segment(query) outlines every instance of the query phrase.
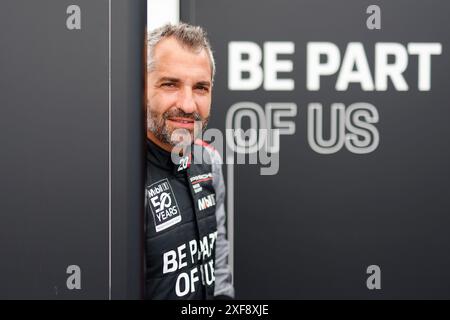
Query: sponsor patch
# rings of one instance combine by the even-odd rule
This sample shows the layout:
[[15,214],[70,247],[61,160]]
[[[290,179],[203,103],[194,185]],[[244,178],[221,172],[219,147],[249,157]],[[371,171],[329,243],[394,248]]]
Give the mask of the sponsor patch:
[[153,215],[156,232],[159,232],[168,228],[178,223],[182,220],[179,208],[172,189],[167,177],[153,184],[147,188],[147,193],[148,203],[151,209]]
[[203,197],[198,200],[198,205],[199,211],[215,206],[216,203],[215,198],[215,194],[210,194],[210,195]]
[[203,174],[191,177],[190,180],[193,185],[203,182],[212,180],[213,177],[211,172],[209,173]]
[[199,183],[195,184],[193,184],[193,189],[195,193],[198,193],[202,191],[203,189]]

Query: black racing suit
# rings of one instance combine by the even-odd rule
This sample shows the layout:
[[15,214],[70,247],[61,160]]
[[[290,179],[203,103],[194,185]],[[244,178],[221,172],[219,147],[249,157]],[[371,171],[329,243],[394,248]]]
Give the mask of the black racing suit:
[[226,238],[224,201],[225,189],[221,167],[221,158],[212,148],[200,141],[192,145],[191,152],[177,163],[172,163],[171,154],[147,139],[147,169],[145,193],[145,242],[146,246],[145,263],[145,299],[212,299],[216,297],[233,298],[234,292],[228,260],[228,242]]

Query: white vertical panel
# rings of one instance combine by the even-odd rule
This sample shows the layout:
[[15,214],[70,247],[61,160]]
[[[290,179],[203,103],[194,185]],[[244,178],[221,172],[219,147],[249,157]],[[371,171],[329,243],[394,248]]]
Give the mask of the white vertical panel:
[[179,23],[180,17],[179,0],[147,0],[147,29],[150,30],[161,26],[167,23]]

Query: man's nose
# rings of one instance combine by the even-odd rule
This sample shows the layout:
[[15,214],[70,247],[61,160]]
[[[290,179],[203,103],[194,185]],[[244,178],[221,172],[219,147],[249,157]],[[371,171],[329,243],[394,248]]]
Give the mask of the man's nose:
[[196,110],[196,105],[194,99],[193,93],[191,88],[185,88],[181,91],[179,99],[179,108],[183,110],[186,113],[194,113]]

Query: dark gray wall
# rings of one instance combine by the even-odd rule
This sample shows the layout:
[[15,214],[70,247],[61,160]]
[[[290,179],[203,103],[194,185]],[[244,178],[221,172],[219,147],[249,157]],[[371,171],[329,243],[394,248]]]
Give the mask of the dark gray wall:
[[111,125],[112,189],[111,199],[112,213],[111,258],[112,264],[111,289],[112,299],[138,299],[142,297],[143,291],[143,223],[144,201],[143,197],[144,175],[144,148],[145,136],[143,106],[142,102],[144,83],[143,52],[146,18],[146,0],[113,0],[111,6],[111,91],[112,96]]
[[[448,231],[450,226],[450,138],[449,49],[450,45],[448,12],[450,5],[443,1],[290,1],[286,0],[224,1],[182,1],[181,19],[204,26],[210,36],[217,62],[217,76],[214,92],[211,126],[224,130],[226,112],[235,102],[254,101],[263,107],[268,102],[295,102],[298,107],[295,135],[281,136],[280,171],[276,176],[261,176],[259,165],[236,165],[234,171],[234,256],[235,284],[238,298],[266,299],[355,298],[450,298],[450,235]],[[312,41],[329,41],[335,43],[343,54],[348,43],[354,41],[363,42],[373,75],[374,48],[375,42],[398,42],[405,46],[410,42],[442,42],[442,55],[432,57],[431,78],[431,91],[423,92],[417,90],[417,57],[411,56],[405,77],[411,89],[406,92],[395,91],[390,83],[387,91],[362,91],[360,85],[351,85],[347,91],[338,92],[334,88],[337,76],[323,77],[320,90],[315,92],[306,90],[306,43]],[[330,103],[341,102],[347,106],[360,101],[369,102],[377,108],[380,118],[376,126],[380,135],[380,144],[373,153],[358,155],[344,149],[328,156],[311,150],[307,140],[307,107],[310,102],[321,102],[324,106],[325,132],[329,125]],[[295,91],[232,91],[228,89],[228,45],[229,41],[252,41],[262,46],[265,41],[294,41],[295,53],[286,57],[294,61],[294,71],[281,77],[295,79]],[[377,3],[382,11],[382,30],[366,29],[366,7]],[[368,290],[366,286],[366,268],[370,265],[379,265],[381,269],[381,290]]]
[[[5,0],[0,4],[0,38],[2,45],[0,52],[0,174],[2,181],[0,188],[0,298],[108,299],[111,291],[113,298],[139,297],[140,293],[140,222],[143,202],[140,191],[143,186],[141,175],[142,151],[140,142],[142,138],[142,110],[141,106],[142,86],[141,58],[143,34],[145,26],[145,1],[111,1],[111,44],[109,40],[109,4],[107,0],[85,1],[15,1]],[[81,7],[81,30],[67,30],[66,25],[66,9],[71,3]],[[81,290],[68,290],[66,268],[70,265],[78,265],[81,269]],[[109,44],[112,49],[111,84],[109,80]],[[111,114],[109,100],[110,84],[112,88]],[[109,202],[110,181],[112,196],[111,208]],[[109,145],[109,129],[111,133],[111,151]],[[108,166],[111,153],[112,167]]]

